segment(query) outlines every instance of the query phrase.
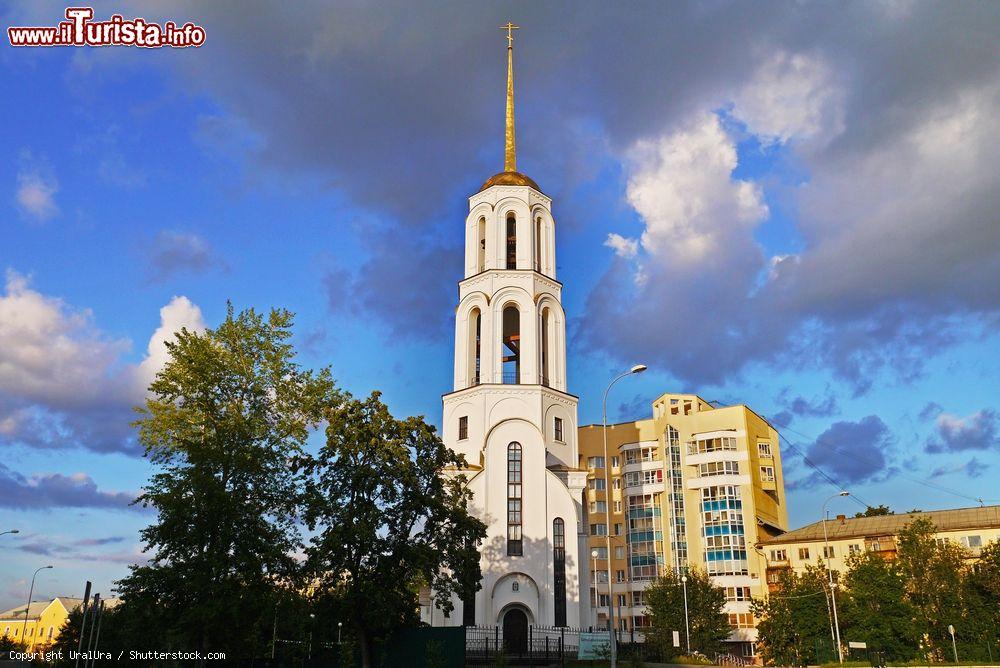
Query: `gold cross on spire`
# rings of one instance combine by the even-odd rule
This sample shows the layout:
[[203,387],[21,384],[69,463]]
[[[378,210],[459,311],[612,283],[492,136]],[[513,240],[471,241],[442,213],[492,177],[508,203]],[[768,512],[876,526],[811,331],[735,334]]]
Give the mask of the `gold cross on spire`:
[[499,27],[507,31],[508,49],[508,69],[506,103],[505,134],[505,149],[504,172],[516,172],[516,164],[515,134],[514,125],[514,98],[513,75],[513,30],[520,28],[509,21],[506,25]]
[[519,29],[519,26],[517,26],[508,21],[507,25],[500,26],[500,29],[507,30],[508,48],[512,48],[513,42],[513,30]]

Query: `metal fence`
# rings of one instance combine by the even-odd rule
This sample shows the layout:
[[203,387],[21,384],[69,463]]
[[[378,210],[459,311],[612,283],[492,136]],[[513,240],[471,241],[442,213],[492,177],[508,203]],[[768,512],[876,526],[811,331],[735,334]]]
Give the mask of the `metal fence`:
[[569,627],[550,627],[529,625],[526,634],[505,638],[503,628],[499,626],[465,626],[466,638],[466,663],[490,663],[501,653],[505,658],[528,664],[544,664],[576,657],[578,653],[581,629]]

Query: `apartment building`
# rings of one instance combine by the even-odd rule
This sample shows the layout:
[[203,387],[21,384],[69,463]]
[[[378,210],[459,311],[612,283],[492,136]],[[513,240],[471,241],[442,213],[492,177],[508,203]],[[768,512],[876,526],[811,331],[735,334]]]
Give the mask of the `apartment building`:
[[1000,539],[1000,506],[991,506],[896,514],[871,517],[849,518],[841,514],[826,521],[825,532],[823,520],[762,541],[759,546],[758,556],[766,565],[768,583],[773,586],[778,580],[781,571],[790,568],[802,573],[806,566],[828,561],[834,573],[846,572],[849,556],[864,551],[875,552],[888,559],[894,558],[897,550],[896,538],[901,529],[918,518],[927,518],[937,528],[936,539],[940,541],[951,541],[967,549],[970,558],[977,557],[980,550],[992,541]]
[[[580,468],[588,470],[587,488],[584,493],[585,529],[589,536],[591,624],[605,625],[613,604],[617,628],[632,634],[649,624],[643,593],[648,584],[667,569],[681,571],[694,566],[708,572],[727,593],[734,655],[754,656],[756,632],[749,599],[766,595],[765,566],[754,554],[753,545],[779,535],[788,528],[778,434],[766,421],[745,405],[715,406],[694,394],[664,394],[653,402],[651,418],[607,426],[607,459],[604,453],[604,431],[599,424],[579,428]],[[606,536],[609,523],[611,550]]]

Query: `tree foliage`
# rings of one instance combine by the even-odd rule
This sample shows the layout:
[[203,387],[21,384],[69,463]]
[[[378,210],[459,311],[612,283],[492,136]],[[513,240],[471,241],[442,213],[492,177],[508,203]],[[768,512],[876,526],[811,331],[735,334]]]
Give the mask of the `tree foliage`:
[[[896,536],[896,555],[866,552],[850,556],[848,570],[836,591],[842,642],[862,641],[891,661],[945,661],[953,659],[949,623],[956,628],[956,642],[960,659],[978,661],[998,656],[1000,619],[1000,540],[983,548],[978,558],[954,541],[938,537],[936,528],[926,517],[911,520]],[[766,662],[785,665],[802,665],[819,662],[814,648],[826,645],[829,638],[829,613],[825,606],[826,595],[809,596],[826,589],[822,567],[807,567],[806,573],[782,572],[776,589],[766,601],[754,601],[754,610],[758,617],[759,647]]]
[[433,428],[418,417],[395,420],[376,391],[364,401],[351,399],[330,411],[326,443],[315,458],[302,458],[301,466],[308,478],[303,518],[316,533],[307,549],[309,574],[318,597],[339,602],[345,622],[357,637],[363,666],[371,666],[373,644],[401,626],[417,623],[418,587],[423,581],[431,585],[441,610],[451,612],[450,594],[473,592],[478,586],[480,575],[477,545],[486,534],[485,525],[466,512],[470,495],[463,476],[448,473],[464,467],[464,458],[445,447]]
[[261,655],[271,635],[270,613],[281,589],[296,581],[298,566],[292,554],[302,545],[297,526],[299,487],[289,462],[302,453],[307,437],[339,397],[329,371],[309,372],[295,364],[291,338],[292,315],[275,309],[266,318],[250,309],[235,315],[230,305],[224,323],[202,333],[183,330],[168,344],[169,360],[150,386],[150,395],[136,424],[148,459],[158,467],[136,502],[156,509],[157,521],[140,533],[151,561],[134,567],[118,585],[128,618],[144,622],[150,647],[225,651],[229,657]]
[[854,517],[857,518],[868,517],[887,516],[896,514],[889,507],[883,504],[876,506],[867,506],[865,511],[855,513]]
[[[712,656],[721,650],[731,631],[727,615],[724,611],[726,600],[725,591],[714,584],[709,576],[703,570],[692,568],[687,571],[687,602],[691,649]],[[646,632],[647,641],[655,643],[664,657],[672,658],[686,653],[686,630],[684,610],[684,586],[679,575],[671,568],[645,589],[645,598],[649,613],[651,626]],[[681,648],[673,647],[673,631],[680,632]]]
[[832,660],[833,645],[831,635],[830,599],[826,571],[820,567],[809,565],[801,575],[789,569],[780,573],[776,589],[765,600],[754,600],[751,607],[758,620],[758,649],[767,664],[804,666]]

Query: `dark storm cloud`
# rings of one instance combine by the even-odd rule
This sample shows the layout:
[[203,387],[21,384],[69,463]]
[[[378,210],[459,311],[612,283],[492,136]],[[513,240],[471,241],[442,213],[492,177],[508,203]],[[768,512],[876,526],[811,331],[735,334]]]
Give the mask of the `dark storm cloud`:
[[161,230],[156,236],[146,250],[148,261],[147,269],[148,279],[152,282],[162,282],[176,275],[184,273],[199,274],[216,267],[223,268],[224,264],[215,254],[207,241],[197,234],[180,232],[169,230]]
[[[815,442],[808,446],[806,454],[811,461],[843,485],[873,480],[885,474],[889,467],[887,453],[893,441],[890,430],[879,416],[870,415],[858,421],[838,421],[818,437]],[[804,480],[798,482],[799,486],[809,486],[826,482],[819,475],[814,473]]]
[[942,466],[934,469],[929,476],[933,479],[956,473],[963,474],[970,478],[976,478],[981,477],[990,466],[980,461],[975,457],[971,457],[966,463],[953,466]]
[[[950,345],[973,324],[995,316],[1000,299],[996,169],[965,147],[996,144],[997,67],[993,49],[1000,7],[995,3],[646,3],[438,3],[352,3],[180,2],[139,6],[150,19],[194,18],[209,31],[205,47],[187,52],[154,54],[217,104],[219,124],[240,129],[237,152],[251,167],[321,175],[359,206],[387,215],[398,228],[424,228],[432,215],[473,190],[500,166],[504,44],[497,26],[511,18],[521,25],[516,44],[519,164],[557,198],[593,185],[594,165],[609,157],[627,165],[633,144],[675,131],[698,113],[731,108],[747,126],[762,121],[733,100],[767,87],[767,65],[782,57],[796,69],[797,57],[829,69],[832,114],[818,136],[784,146],[811,177],[801,188],[774,194],[794,201],[804,250],[799,257],[773,263],[754,243],[728,244],[724,269],[707,264],[688,277],[669,269],[673,256],[645,258],[640,288],[621,265],[614,265],[588,299],[579,340],[588,348],[625,360],[642,357],[695,384],[717,383],[755,362],[828,367],[862,393],[882,369],[907,379],[922,372],[922,360]],[[404,308],[380,308],[385,294],[369,289],[374,296],[350,295],[396,332],[438,331],[420,318],[428,312],[447,313],[448,298],[416,293]],[[618,328],[621,319],[654,322],[665,314],[685,325],[684,346],[666,346],[659,328]],[[419,280],[440,251],[394,254],[397,275]],[[150,54],[87,52],[77,58],[133,58]],[[727,319],[724,326],[704,315],[706,303]],[[615,230],[613,221],[596,215],[601,234]],[[944,158],[936,153],[939,144],[956,150]],[[771,270],[774,278],[761,288],[760,276]],[[766,116],[782,105],[761,105]],[[953,163],[965,168],[949,179]]]
[[924,448],[927,453],[935,453],[1000,449],[1000,417],[994,409],[984,409],[965,418],[941,412],[937,417],[935,434],[929,438]]
[[28,510],[59,508],[98,508],[128,510],[141,510],[141,508],[130,505],[136,495],[123,492],[108,492],[99,490],[96,484],[90,476],[80,473],[67,476],[56,473],[46,473],[28,478],[0,463],[0,506],[11,509]]
[[836,414],[839,410],[836,398],[833,394],[828,394],[824,397],[809,399],[802,396],[788,397],[792,388],[784,388],[775,401],[786,408],[772,416],[772,421],[780,427],[789,426],[795,417],[829,417]]

